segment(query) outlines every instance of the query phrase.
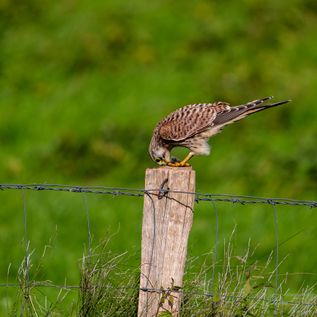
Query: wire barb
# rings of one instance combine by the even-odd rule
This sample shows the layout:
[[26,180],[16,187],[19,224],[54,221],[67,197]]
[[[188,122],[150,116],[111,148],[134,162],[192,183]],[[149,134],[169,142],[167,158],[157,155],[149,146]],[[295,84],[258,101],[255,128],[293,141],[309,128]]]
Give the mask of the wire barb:
[[169,188],[165,189],[164,188],[165,186],[168,182],[168,178],[166,178],[162,183],[160,186],[159,192],[158,195],[158,199],[162,199],[164,197],[168,194]]

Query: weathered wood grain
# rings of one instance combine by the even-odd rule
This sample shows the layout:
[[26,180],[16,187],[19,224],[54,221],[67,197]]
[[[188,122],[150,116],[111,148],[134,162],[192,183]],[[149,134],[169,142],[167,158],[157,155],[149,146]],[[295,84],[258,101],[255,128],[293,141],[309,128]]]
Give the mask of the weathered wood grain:
[[[138,316],[144,316],[148,317],[159,316],[160,312],[167,311],[171,312],[173,316],[178,316],[179,312],[181,297],[181,293],[176,290],[182,286],[183,275],[186,258],[188,237],[191,229],[193,217],[193,208],[195,199],[195,195],[191,194],[170,192],[165,193],[151,190],[160,188],[164,183],[164,189],[183,192],[195,193],[195,173],[190,167],[182,168],[163,167],[161,168],[147,169],[145,179],[145,189],[150,191],[144,195],[144,206],[142,232],[141,269],[139,303]],[[153,292],[148,290],[153,288]]]

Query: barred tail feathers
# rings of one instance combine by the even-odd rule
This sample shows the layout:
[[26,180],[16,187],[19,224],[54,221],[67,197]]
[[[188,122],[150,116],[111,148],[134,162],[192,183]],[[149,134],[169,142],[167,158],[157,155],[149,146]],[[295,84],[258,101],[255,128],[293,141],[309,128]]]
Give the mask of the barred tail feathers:
[[223,126],[232,123],[241,119],[253,113],[254,113],[285,104],[291,101],[287,100],[274,103],[265,105],[261,105],[266,101],[272,99],[272,97],[265,97],[267,98],[260,99],[247,103],[247,104],[234,107],[231,107],[230,110],[219,113],[217,115],[213,123],[216,125],[221,125]]

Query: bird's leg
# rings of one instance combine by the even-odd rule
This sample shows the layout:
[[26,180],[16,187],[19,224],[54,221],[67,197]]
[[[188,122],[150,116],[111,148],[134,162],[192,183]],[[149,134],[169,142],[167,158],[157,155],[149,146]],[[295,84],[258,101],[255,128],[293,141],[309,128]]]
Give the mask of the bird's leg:
[[191,165],[187,162],[194,156],[194,153],[193,152],[189,152],[189,153],[180,163],[179,161],[180,166],[189,166]]
[[189,167],[190,165],[191,164],[187,163],[194,155],[193,151],[192,153],[191,151],[182,161],[178,162],[177,161],[175,162],[168,162],[167,165],[173,167]]

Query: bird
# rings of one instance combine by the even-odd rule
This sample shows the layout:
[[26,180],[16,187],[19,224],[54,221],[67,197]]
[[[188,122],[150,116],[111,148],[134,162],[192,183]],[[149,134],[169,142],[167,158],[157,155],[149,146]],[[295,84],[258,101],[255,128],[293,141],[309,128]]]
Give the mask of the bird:
[[[239,120],[251,114],[285,104],[292,100],[286,100],[268,104],[264,104],[274,97],[270,96],[261,99],[257,99],[238,106],[230,106],[229,103],[220,101],[211,103],[202,103],[186,105],[169,114],[156,125],[149,146],[149,153],[152,160],[161,166],[180,167],[186,167],[190,166],[189,161],[193,156],[200,155],[210,155],[210,147],[208,143],[209,138],[215,135],[221,131],[223,127]],[[183,160],[179,160],[171,156],[171,150],[176,147],[184,147],[189,149],[189,153]]]

